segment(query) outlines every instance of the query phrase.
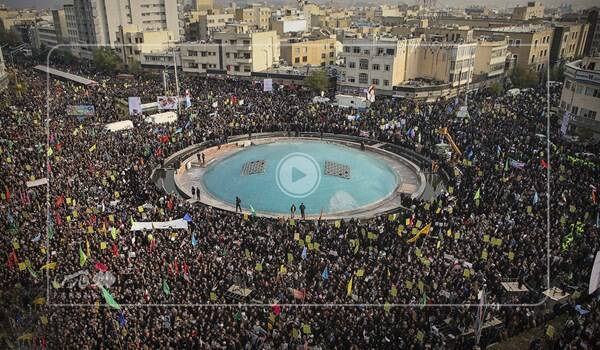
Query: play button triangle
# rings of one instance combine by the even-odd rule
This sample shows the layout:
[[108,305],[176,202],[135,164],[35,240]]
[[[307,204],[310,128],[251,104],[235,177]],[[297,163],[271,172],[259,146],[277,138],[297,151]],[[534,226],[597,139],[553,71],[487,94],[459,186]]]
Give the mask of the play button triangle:
[[298,181],[307,176],[306,174],[297,168],[293,166],[292,171],[292,183],[294,183]]

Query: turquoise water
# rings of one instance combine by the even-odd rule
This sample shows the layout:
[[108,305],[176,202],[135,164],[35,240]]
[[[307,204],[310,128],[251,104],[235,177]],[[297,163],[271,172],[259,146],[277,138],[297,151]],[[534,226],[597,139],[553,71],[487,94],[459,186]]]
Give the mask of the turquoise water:
[[[368,153],[341,145],[333,144],[317,141],[283,141],[275,143],[251,146],[211,164],[203,176],[204,187],[215,197],[234,206],[236,196],[240,197],[244,209],[249,210],[251,204],[254,210],[288,215],[292,202],[298,207],[296,214],[300,213],[299,205],[304,202],[307,215],[318,215],[322,209],[324,214],[332,214],[360,208],[376,202],[390,195],[397,186],[397,179],[391,168],[384,162],[373,157]],[[324,174],[326,160],[350,166],[350,179]],[[290,155],[298,153],[302,157],[306,155],[313,158],[319,169],[319,181],[312,181],[315,173],[309,161],[290,164],[283,162],[278,170],[281,160],[290,159]],[[266,160],[264,172],[245,176],[240,175],[245,163],[258,160]],[[295,196],[285,191],[291,187],[293,191],[298,186],[306,186],[306,196]],[[287,179],[278,181],[277,177],[282,178],[288,176],[282,169],[287,167],[290,175]]]

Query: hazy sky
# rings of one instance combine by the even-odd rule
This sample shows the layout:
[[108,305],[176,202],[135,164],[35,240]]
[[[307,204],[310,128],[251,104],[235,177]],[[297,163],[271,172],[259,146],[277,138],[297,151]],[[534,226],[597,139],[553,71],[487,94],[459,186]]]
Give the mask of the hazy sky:
[[[512,7],[521,4],[526,4],[528,0],[438,0],[438,5],[446,6],[464,7],[478,5],[486,5],[492,7]],[[57,8],[68,2],[68,0],[0,0],[0,3],[12,8],[24,8],[28,7],[47,8]],[[574,8],[578,7],[583,8],[589,7],[597,5],[597,0],[538,0],[545,4],[554,6],[566,3],[572,4]],[[342,5],[349,5],[359,3],[383,3],[396,4],[403,1],[381,0],[370,1],[368,0],[334,0],[334,3]],[[296,4],[296,0],[278,0],[270,2],[281,3],[285,3],[291,5]],[[217,3],[227,4],[232,0],[216,0]],[[329,0],[317,0],[316,3],[329,3]],[[409,4],[414,4],[417,0],[406,0],[405,2]],[[263,2],[259,0],[250,0],[247,2]],[[192,0],[185,0],[186,3]]]

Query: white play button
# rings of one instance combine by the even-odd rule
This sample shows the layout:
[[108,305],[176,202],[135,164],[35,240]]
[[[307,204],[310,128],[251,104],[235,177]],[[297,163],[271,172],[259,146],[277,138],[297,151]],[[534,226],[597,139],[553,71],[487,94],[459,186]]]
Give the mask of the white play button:
[[293,153],[284,157],[278,164],[276,172],[276,182],[280,190],[289,196],[296,198],[303,198],[313,193],[317,188],[320,182],[321,176],[320,167],[314,158],[304,153]]

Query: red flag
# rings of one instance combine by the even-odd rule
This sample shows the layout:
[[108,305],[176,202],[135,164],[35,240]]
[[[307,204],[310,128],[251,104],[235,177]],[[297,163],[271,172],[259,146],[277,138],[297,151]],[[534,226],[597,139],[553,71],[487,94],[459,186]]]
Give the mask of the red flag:
[[295,289],[293,289],[292,292],[294,298],[299,299],[304,299],[305,295],[305,293],[303,291]]
[[276,304],[274,305],[272,305],[273,313],[278,316],[281,312],[281,306]]
[[99,262],[96,262],[94,266],[99,270],[99,271],[104,272],[108,271],[108,269],[107,265],[104,264]]
[[189,269],[188,265],[184,262],[182,264],[182,270],[185,275],[188,275],[189,273]]
[[540,163],[542,167],[542,168],[547,169],[548,169],[549,166],[547,162],[543,159],[542,160],[541,158]]
[[117,246],[114,242],[111,249],[114,256],[118,256],[119,255],[119,251]]
[[64,196],[65,195],[60,195],[62,196],[57,197],[55,201],[55,207],[58,207],[63,204],[65,199]]
[[13,267],[12,266],[18,262],[17,255],[16,257],[16,252],[13,247],[13,250],[9,255],[7,263],[7,265],[9,269]]

